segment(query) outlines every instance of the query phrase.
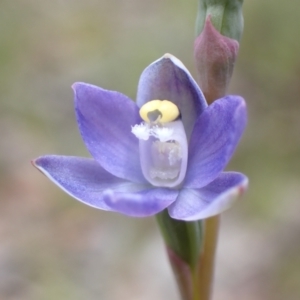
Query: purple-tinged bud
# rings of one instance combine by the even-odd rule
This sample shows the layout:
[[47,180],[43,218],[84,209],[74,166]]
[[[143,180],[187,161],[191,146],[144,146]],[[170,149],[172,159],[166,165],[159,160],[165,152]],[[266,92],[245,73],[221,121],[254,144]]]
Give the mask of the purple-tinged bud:
[[194,46],[194,54],[197,72],[198,83],[204,94],[208,103],[211,103],[215,100],[225,95],[228,86],[231,78],[239,47],[239,43],[235,40],[222,35],[214,28],[209,15],[205,22],[204,28],[200,35],[196,38]]

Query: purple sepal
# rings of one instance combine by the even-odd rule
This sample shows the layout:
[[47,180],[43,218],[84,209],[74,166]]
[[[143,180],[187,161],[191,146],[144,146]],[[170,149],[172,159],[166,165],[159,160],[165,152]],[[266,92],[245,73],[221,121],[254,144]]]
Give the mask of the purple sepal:
[[139,151],[138,140],[131,132],[131,127],[142,122],[139,113],[139,109],[135,103],[126,96],[118,92],[105,90],[93,85],[82,83],[75,83],[73,87],[75,94],[75,107],[78,125],[83,139],[91,155],[99,162],[102,167],[110,173],[118,177],[135,182],[144,183],[146,182],[142,174],[139,158]]
[[180,60],[170,54],[165,54],[164,56],[151,64],[144,70],[140,78],[137,95],[137,105],[140,107],[147,102],[155,99],[171,101],[177,105],[180,111],[182,122],[183,122],[187,137],[189,138],[194,124],[197,118],[207,106],[205,98],[197,84]]
[[197,120],[191,136],[189,147],[189,158],[186,176],[184,186],[188,188],[201,188],[213,181],[223,170],[231,158],[245,128],[247,120],[247,117],[245,101],[239,96],[227,96],[216,101],[205,110]]
[[40,157],[33,161],[33,165],[37,168],[58,186],[71,196],[88,205],[103,210],[114,210],[104,202],[104,192],[112,189],[117,192],[133,192],[139,190],[148,188],[147,185],[136,184],[116,177],[108,172],[100,166],[98,162],[92,159],[68,156],[49,155]]
[[168,209],[169,213],[172,218],[187,221],[193,221],[207,218],[221,213],[230,207],[235,200],[244,192],[248,184],[248,180],[246,176],[240,173],[232,172],[223,172],[212,182],[206,186],[200,189],[195,189],[185,188],[181,190],[176,202],[171,205]]

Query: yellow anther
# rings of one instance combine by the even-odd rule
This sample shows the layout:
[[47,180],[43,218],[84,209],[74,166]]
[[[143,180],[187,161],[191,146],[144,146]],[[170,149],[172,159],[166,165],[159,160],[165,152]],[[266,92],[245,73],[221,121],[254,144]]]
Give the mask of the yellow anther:
[[141,117],[145,122],[152,123],[158,122],[163,123],[167,123],[173,121],[179,117],[180,113],[178,107],[172,102],[168,100],[153,100],[146,103],[141,107],[139,112]]

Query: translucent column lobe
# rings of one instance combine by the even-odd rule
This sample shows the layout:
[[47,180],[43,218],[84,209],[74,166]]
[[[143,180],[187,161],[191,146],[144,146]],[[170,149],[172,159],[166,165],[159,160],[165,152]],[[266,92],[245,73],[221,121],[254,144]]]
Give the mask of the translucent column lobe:
[[154,186],[169,187],[176,187],[180,185],[184,178],[186,172],[188,151],[186,134],[181,120],[177,120],[169,123],[155,125],[151,130],[152,133],[148,140],[144,140],[140,139],[139,143],[140,151],[140,158],[142,171],[146,179]]

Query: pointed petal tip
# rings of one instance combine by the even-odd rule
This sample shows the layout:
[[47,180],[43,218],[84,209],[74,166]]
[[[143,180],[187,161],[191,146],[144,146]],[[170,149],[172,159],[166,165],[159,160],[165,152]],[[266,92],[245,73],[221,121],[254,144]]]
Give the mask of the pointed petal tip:
[[35,168],[40,172],[43,174],[44,174],[44,173],[40,167],[37,162],[38,158],[30,160],[31,165]]
[[34,167],[44,175],[46,175],[48,178],[47,172],[44,167],[43,165],[46,161],[47,164],[47,158],[49,158],[53,156],[54,155],[43,155],[45,156],[40,156],[34,159],[33,159],[30,161],[33,167]]
[[81,82],[76,82],[72,84],[71,87],[72,88],[75,93],[76,91],[76,89],[83,85],[87,85],[85,83]]
[[175,57],[173,55],[169,53],[165,53],[162,58],[171,59],[173,58],[171,57]]
[[92,88],[97,89],[101,89],[101,90],[103,89],[95,85],[83,82],[76,82],[72,84],[71,87],[74,92],[75,96],[77,93],[78,92],[80,92],[80,89]]
[[33,160],[30,160],[31,165],[35,167],[36,167],[36,163],[35,165],[36,161],[36,159],[31,159]]
[[247,106],[246,102],[244,98],[238,95],[228,95],[216,100],[224,99],[222,98],[228,99],[233,102],[235,102],[235,108],[237,112],[241,109],[245,110],[246,111]]
[[181,60],[180,60],[175,56],[174,55],[169,53],[165,53],[164,55],[152,63],[147,67],[149,67],[156,64],[161,63],[165,62],[163,61],[167,61],[169,62],[177,67],[179,67],[181,69],[190,76],[191,76],[189,71],[188,70],[184,65]]
[[43,173],[42,170],[41,166],[39,164],[40,160],[44,157],[42,156],[36,158],[31,160],[30,161],[31,165]]
[[74,95],[75,107],[76,107],[78,99],[79,93],[80,95],[80,90],[84,88],[84,87],[88,85],[88,84],[81,82],[76,82],[72,84],[71,87],[73,91]]
[[74,91],[75,90],[78,84],[78,82],[76,82],[72,84],[71,87]]
[[236,110],[235,116],[240,119],[240,123],[241,131],[243,132],[247,124],[247,105],[245,99],[240,96],[236,96],[237,105]]
[[245,106],[246,106],[246,102],[244,98],[242,96],[238,95],[229,95],[224,97],[231,97],[235,99],[235,101],[240,102],[240,105]]
[[188,70],[184,65],[181,60],[180,60],[176,57],[173,55],[169,53],[165,53],[160,60],[162,59],[166,59],[168,60],[174,65],[178,67],[188,74],[190,76],[191,76],[189,71]]
[[107,92],[118,93],[118,92],[107,90],[103,88],[93,84],[82,82],[76,82],[72,84],[71,87],[75,94],[76,96],[76,93],[81,91],[85,94],[88,92],[100,92],[98,91]]
[[51,155],[44,155],[46,156],[41,156],[37,158],[30,161],[33,167],[37,169],[40,173],[48,178],[53,182],[56,184],[56,182],[52,179],[50,174],[49,174],[47,170],[47,166],[43,166],[43,162],[45,162],[44,157],[47,161],[47,157],[51,157]]
[[237,196],[239,197],[243,195],[247,190],[249,186],[249,180],[247,176],[243,175],[244,177],[243,181],[240,184],[237,188]]

